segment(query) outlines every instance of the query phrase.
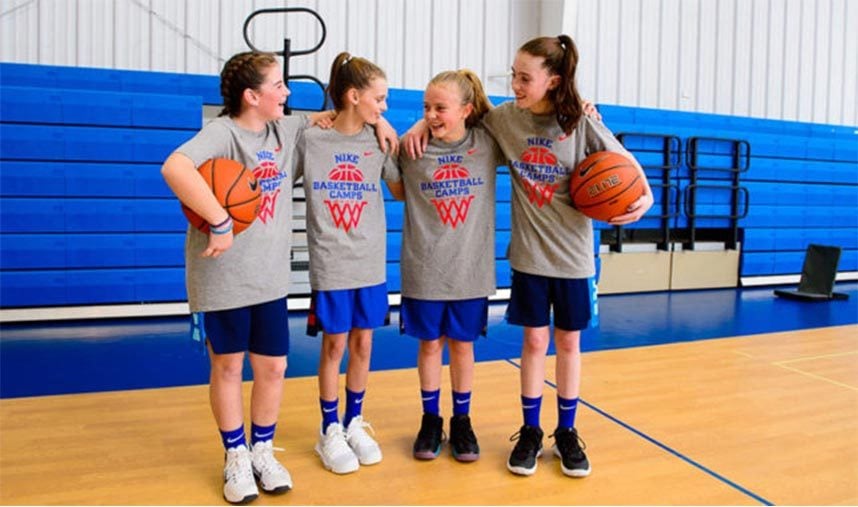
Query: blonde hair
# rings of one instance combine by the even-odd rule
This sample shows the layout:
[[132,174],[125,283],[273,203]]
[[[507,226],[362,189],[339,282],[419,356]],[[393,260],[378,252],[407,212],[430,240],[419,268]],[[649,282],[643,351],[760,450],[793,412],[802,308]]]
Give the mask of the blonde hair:
[[341,111],[345,108],[344,95],[351,88],[362,90],[370,86],[373,79],[379,78],[386,79],[384,71],[375,64],[366,59],[359,57],[354,57],[347,52],[340,52],[334,60],[331,69],[329,81],[326,93],[336,111]]
[[466,127],[470,128],[476,126],[483,117],[492,107],[479,78],[474,72],[468,69],[460,69],[455,71],[445,71],[440,73],[433,77],[428,86],[451,83],[455,85],[459,90],[463,105],[471,104],[473,107],[473,111],[465,120]]
[[231,57],[225,64],[220,76],[220,90],[224,106],[219,116],[226,116],[235,117],[241,113],[243,93],[247,89],[258,90],[260,85],[265,81],[264,73],[268,68],[277,63],[277,59],[273,53],[255,52],[251,51],[239,53]]

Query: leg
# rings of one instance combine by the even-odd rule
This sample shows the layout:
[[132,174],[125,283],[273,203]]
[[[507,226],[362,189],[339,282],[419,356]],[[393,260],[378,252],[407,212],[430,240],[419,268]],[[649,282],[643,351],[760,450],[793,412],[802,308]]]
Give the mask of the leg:
[[251,396],[251,421],[255,424],[261,426],[268,426],[276,424],[280,409],[285,373],[287,365],[287,360],[285,356],[267,356],[250,352],[249,356],[254,378]]
[[449,340],[450,354],[450,370],[452,389],[454,392],[465,393],[472,392],[474,368],[474,353],[473,342],[454,340]]
[[348,402],[344,423],[348,443],[362,465],[371,465],[382,461],[382,454],[377,442],[364,429],[370,427],[363,419],[361,413],[369,374],[373,329],[353,328],[349,334],[349,357],[346,381]]
[[545,378],[545,361],[550,337],[548,325],[543,327],[524,327],[524,340],[522,348],[521,369],[521,395],[530,398],[541,397]]
[[346,342],[346,333],[331,334],[323,333],[322,344],[318,377],[319,377],[319,387],[320,399],[328,401],[336,400],[338,395],[338,385],[340,365],[344,354]]
[[474,368],[473,342],[456,340],[449,340],[450,350],[451,381],[453,393],[453,409],[454,415],[450,421],[450,442],[453,455],[456,460],[467,463],[476,461],[479,457],[480,451],[476,435],[473,430],[469,414]]
[[575,399],[579,397],[581,374],[580,331],[568,331],[556,327],[554,335],[556,352],[556,375],[557,393],[561,398],[570,399]]
[[215,354],[209,344],[209,353],[211,365],[209,394],[212,411],[219,429],[223,431],[233,430],[243,425],[243,414],[241,384],[244,352],[221,354]]
[[420,340],[418,354],[418,371],[421,390],[426,391],[435,391],[440,390],[442,365],[442,356],[444,345],[446,338],[443,336],[436,340]]
[[353,328],[349,333],[348,337],[349,357],[347,369],[346,385],[348,389],[354,392],[363,392],[366,388],[368,379],[372,346],[373,329],[363,329]]

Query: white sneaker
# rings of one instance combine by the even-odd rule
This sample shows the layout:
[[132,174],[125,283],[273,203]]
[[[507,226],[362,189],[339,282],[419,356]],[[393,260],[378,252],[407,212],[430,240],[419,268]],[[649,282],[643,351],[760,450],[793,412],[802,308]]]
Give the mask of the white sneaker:
[[374,431],[369,423],[364,421],[362,416],[356,416],[351,421],[346,431],[346,439],[349,445],[358,459],[361,465],[372,465],[378,463],[382,460],[382,453],[378,444],[363,428],[369,428],[374,434]]
[[252,446],[252,462],[253,472],[259,483],[261,489],[267,493],[277,494],[286,492],[292,489],[292,480],[289,473],[273,455],[273,442],[270,440],[258,442]]
[[241,445],[236,448],[227,449],[225,457],[223,497],[229,502],[235,504],[242,504],[247,503],[257,498],[258,494],[257,486],[253,475],[250,452],[245,445]]
[[320,457],[326,469],[338,474],[345,474],[354,472],[359,469],[359,465],[358,458],[349,446],[346,440],[346,436],[340,423],[333,423],[328,426],[326,433],[320,435],[319,441],[315,444],[315,451]]

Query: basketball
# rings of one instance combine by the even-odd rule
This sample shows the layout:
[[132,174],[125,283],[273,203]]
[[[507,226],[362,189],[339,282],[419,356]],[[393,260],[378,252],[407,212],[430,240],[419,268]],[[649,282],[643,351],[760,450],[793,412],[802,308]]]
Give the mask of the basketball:
[[[257,216],[260,204],[261,190],[258,182],[252,172],[237,161],[219,158],[207,160],[199,167],[198,171],[213,192],[218,201],[229,214],[233,221],[233,234],[237,235],[251,225]],[[182,209],[189,223],[203,233],[209,233],[209,224],[188,207],[182,204]]]
[[627,207],[643,195],[644,187],[639,171],[632,161],[620,153],[605,151],[600,151],[590,155],[577,166],[572,176],[570,184],[570,194],[574,207],[587,216],[596,220],[607,221],[612,218],[627,213]]
[[544,147],[534,146],[528,148],[521,156],[521,161],[536,164],[557,165],[557,158],[550,150]]

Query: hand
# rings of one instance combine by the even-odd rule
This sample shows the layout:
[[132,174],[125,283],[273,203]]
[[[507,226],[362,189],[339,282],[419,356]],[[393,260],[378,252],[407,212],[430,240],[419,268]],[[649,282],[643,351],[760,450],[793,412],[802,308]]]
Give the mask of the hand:
[[428,145],[429,137],[429,130],[424,119],[418,121],[408,130],[403,138],[403,143],[407,153],[412,159],[417,159],[422,157],[425,150]]
[[608,221],[609,224],[614,225],[626,225],[637,221],[653,206],[653,197],[650,192],[645,193],[627,208],[627,213],[614,217]]
[[382,152],[388,154],[388,144],[390,148],[389,154],[392,156],[397,156],[399,149],[399,138],[395,130],[385,118],[381,117],[375,126],[376,134]]
[[602,119],[601,115],[592,102],[583,99],[582,104],[583,113],[588,116],[594,119],[601,121]]
[[337,115],[336,111],[332,110],[309,114],[310,126],[317,126],[323,129],[329,129],[333,127],[333,121]]
[[232,246],[234,238],[232,231],[222,234],[209,234],[209,241],[206,249],[201,253],[201,257],[209,257],[216,258],[226,251]]

